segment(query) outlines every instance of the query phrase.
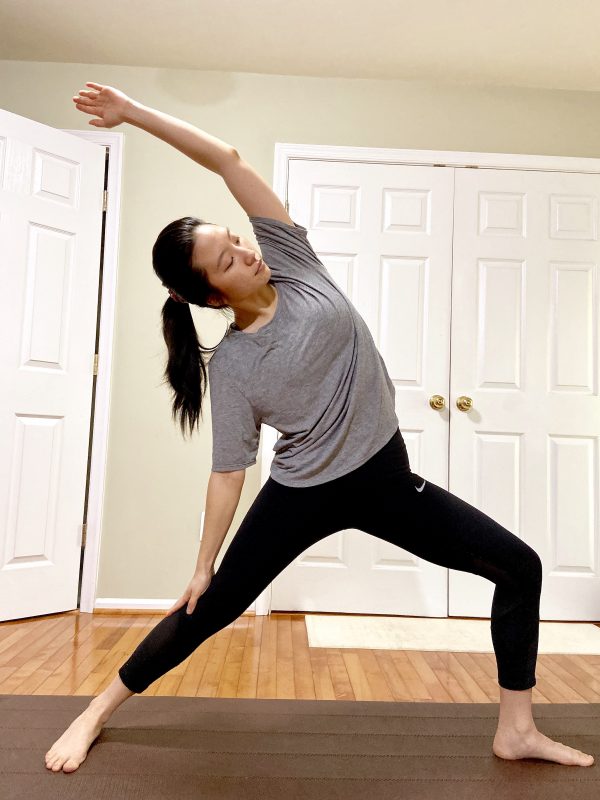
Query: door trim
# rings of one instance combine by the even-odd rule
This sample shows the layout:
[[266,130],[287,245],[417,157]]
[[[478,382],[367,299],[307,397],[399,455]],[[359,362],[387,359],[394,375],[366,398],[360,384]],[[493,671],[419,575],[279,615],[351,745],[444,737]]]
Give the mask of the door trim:
[[96,596],[105,491],[110,409],[110,398],[113,361],[113,342],[115,326],[117,278],[124,135],[120,132],[98,132],[61,129],[66,133],[75,135],[109,149],[107,184],[108,202],[106,213],[102,279],[100,324],[98,350],[98,369],[96,378],[92,449],[91,453],[87,517],[87,532],[81,580],[80,612],[93,613]]

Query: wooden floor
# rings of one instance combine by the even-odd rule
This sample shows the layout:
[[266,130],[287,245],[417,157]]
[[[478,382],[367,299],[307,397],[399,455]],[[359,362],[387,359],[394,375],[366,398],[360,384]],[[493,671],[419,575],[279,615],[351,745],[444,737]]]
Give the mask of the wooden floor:
[[[499,702],[495,656],[490,654],[332,648],[309,648],[304,615],[275,613],[268,617],[245,614],[203,643],[190,657],[151,685],[142,695],[443,702]],[[0,623],[0,694],[36,694],[97,695],[112,681],[118,669],[142,639],[159,622],[163,614],[88,613],[71,612]],[[600,656],[560,655],[539,655],[536,669],[537,683],[533,690],[533,703],[600,703]]]

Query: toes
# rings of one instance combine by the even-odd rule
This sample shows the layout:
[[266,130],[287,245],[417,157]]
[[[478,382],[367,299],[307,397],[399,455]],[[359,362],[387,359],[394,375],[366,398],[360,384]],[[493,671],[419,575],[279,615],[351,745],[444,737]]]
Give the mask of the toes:
[[571,765],[591,766],[593,764],[594,760],[593,756],[590,755],[578,750],[574,749],[571,754]]
[[70,772],[74,771],[78,768],[79,764],[74,760],[72,759],[68,759],[63,766],[63,770],[66,772]]

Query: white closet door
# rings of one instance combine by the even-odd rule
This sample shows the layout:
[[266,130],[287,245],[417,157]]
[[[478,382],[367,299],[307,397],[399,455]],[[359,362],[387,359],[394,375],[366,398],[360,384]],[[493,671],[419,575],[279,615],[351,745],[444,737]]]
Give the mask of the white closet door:
[[[600,176],[591,174],[487,169],[456,169],[452,297],[452,355],[450,419],[450,491],[488,514],[539,552],[544,568],[541,619],[600,620],[600,353],[598,204]],[[494,584],[478,576],[450,570],[449,583],[449,615],[489,617]],[[455,403],[461,394],[473,400],[470,411],[460,411]]]
[[0,621],[76,609],[88,453],[99,278],[103,180],[106,149],[34,121],[0,109],[0,321],[0,373],[2,377],[0,409]]
[[[434,393],[448,398],[450,362],[449,355],[453,169],[346,162],[292,160],[289,167],[289,212],[293,220],[305,226],[317,255],[367,323],[396,388],[396,410],[413,470],[446,487],[448,470],[448,410],[435,411],[428,402]],[[346,530],[325,538],[301,554],[272,584],[272,609],[434,616],[447,616],[447,570],[362,531]],[[263,451],[263,468],[269,466],[272,455]],[[402,507],[397,508],[398,525],[402,525]]]

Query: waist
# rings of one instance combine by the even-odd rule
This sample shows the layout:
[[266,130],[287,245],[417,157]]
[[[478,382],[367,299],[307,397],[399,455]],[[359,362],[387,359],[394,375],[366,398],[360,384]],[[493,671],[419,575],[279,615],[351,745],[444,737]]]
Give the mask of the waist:
[[381,477],[392,475],[407,475],[411,473],[411,469],[407,449],[401,433],[398,428],[388,442],[366,462],[353,472],[357,473],[361,472],[361,478],[372,474]]

